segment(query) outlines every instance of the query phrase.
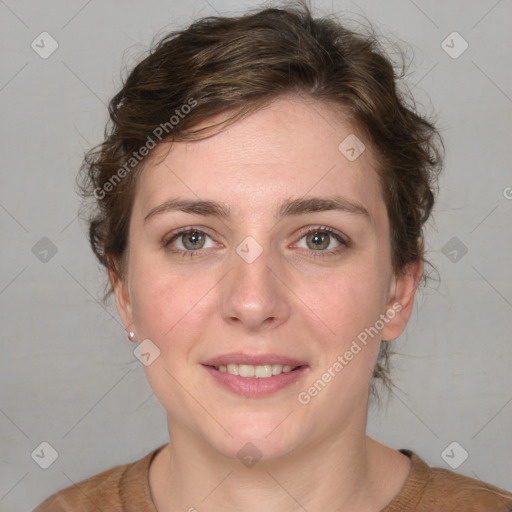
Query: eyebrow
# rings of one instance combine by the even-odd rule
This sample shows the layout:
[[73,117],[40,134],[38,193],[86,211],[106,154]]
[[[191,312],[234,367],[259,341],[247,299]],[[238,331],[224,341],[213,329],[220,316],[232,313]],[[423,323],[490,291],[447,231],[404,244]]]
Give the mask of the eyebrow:
[[[331,196],[327,197],[305,197],[294,199],[289,199],[283,202],[275,212],[276,219],[281,219],[287,216],[293,216],[316,212],[327,211],[340,211],[353,214],[358,214],[364,216],[370,221],[371,217],[368,211],[362,204],[352,201],[340,196]],[[179,211],[191,214],[206,216],[215,216],[224,219],[230,219],[230,210],[229,206],[215,201],[178,199],[173,198],[151,209],[144,219],[144,223],[154,217],[168,212]]]

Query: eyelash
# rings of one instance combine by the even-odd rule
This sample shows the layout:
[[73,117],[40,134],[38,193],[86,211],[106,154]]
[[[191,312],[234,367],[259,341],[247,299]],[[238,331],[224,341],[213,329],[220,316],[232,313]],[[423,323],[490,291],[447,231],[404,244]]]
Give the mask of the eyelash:
[[[351,246],[350,242],[335,231],[333,229],[326,226],[318,226],[316,227],[310,228],[301,234],[299,240],[313,233],[325,233],[337,240],[341,244],[337,248],[326,251],[318,250],[320,251],[309,250],[313,258],[322,257],[327,257],[339,254],[345,249]],[[191,257],[198,256],[202,249],[194,250],[189,250],[173,249],[169,247],[173,242],[181,236],[193,232],[198,232],[212,238],[210,235],[203,230],[192,226],[171,233],[169,238],[164,239],[162,243],[163,247],[176,254],[180,254],[184,257]]]

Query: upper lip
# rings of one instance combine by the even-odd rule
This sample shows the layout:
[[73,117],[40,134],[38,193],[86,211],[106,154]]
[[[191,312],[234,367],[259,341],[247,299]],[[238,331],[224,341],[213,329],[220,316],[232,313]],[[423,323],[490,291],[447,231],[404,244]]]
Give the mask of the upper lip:
[[253,355],[241,353],[230,353],[213,357],[203,362],[202,365],[212,366],[216,366],[232,364],[244,364],[258,366],[258,365],[275,364],[288,365],[294,367],[307,365],[308,364],[304,361],[282,355],[266,353],[268,354],[257,354]]

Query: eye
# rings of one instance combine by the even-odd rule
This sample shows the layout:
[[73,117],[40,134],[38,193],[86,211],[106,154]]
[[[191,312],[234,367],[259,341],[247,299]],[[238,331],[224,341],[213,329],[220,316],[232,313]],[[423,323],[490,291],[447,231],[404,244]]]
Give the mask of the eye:
[[298,247],[317,252],[332,254],[338,253],[349,245],[348,241],[340,234],[339,234],[329,227],[319,227],[311,228],[302,235],[297,246]]
[[[216,246],[210,236],[203,231],[193,228],[186,228],[186,229],[173,233],[169,239],[163,242],[164,246],[181,253],[196,251],[202,249],[210,248]],[[211,242],[208,244],[208,239]],[[174,243],[174,250],[172,247]]]
[[[349,240],[329,227],[321,226],[311,228],[304,232],[300,238],[299,243],[295,246],[311,252],[313,256],[327,256],[340,253],[343,249],[350,246]],[[163,246],[172,252],[186,256],[191,256],[198,255],[201,249],[207,249],[217,246],[216,242],[206,233],[200,229],[192,227],[188,227],[172,233],[162,242]]]

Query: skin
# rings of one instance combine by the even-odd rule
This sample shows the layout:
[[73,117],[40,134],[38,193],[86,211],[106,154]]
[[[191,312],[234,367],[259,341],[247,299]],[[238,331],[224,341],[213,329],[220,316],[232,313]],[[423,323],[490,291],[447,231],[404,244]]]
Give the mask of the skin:
[[[365,436],[369,387],[381,340],[395,340],[403,331],[409,318],[422,268],[418,260],[397,276],[391,266],[389,223],[375,168],[377,163],[369,147],[354,161],[349,161],[337,148],[350,133],[364,139],[350,122],[325,104],[295,96],[282,97],[216,135],[200,142],[174,143],[169,151],[149,161],[139,177],[130,224],[127,262],[123,280],[110,271],[119,314],[128,330],[136,332],[136,342],[148,338],[160,349],[160,356],[145,369],[150,385],[167,412],[171,443],[157,455],[150,469],[150,489],[158,511],[196,510],[295,511],[301,506],[308,510],[379,511],[392,501],[406,480],[411,467],[408,457]],[[281,354],[307,361],[309,369],[291,385],[267,397],[245,398],[221,387],[201,366],[206,359],[230,352]],[[346,351],[357,336],[397,302],[402,307],[384,327],[307,405],[300,404],[297,394],[308,389]],[[320,211],[288,216],[277,221],[273,213],[283,201],[305,197],[330,197],[338,195],[363,206],[369,215],[344,211]],[[170,210],[143,221],[151,210],[171,198],[213,200],[230,207],[229,219]],[[163,244],[173,231],[186,227],[201,229],[209,236],[192,257],[170,251],[190,248],[191,238],[178,237],[167,249]],[[329,243],[316,250],[305,230],[326,225],[350,241],[348,248],[329,235],[321,239]],[[259,257],[249,264],[237,254],[236,247],[249,235],[264,249]],[[261,451],[261,459],[250,468],[241,463],[236,453],[249,441]]]

